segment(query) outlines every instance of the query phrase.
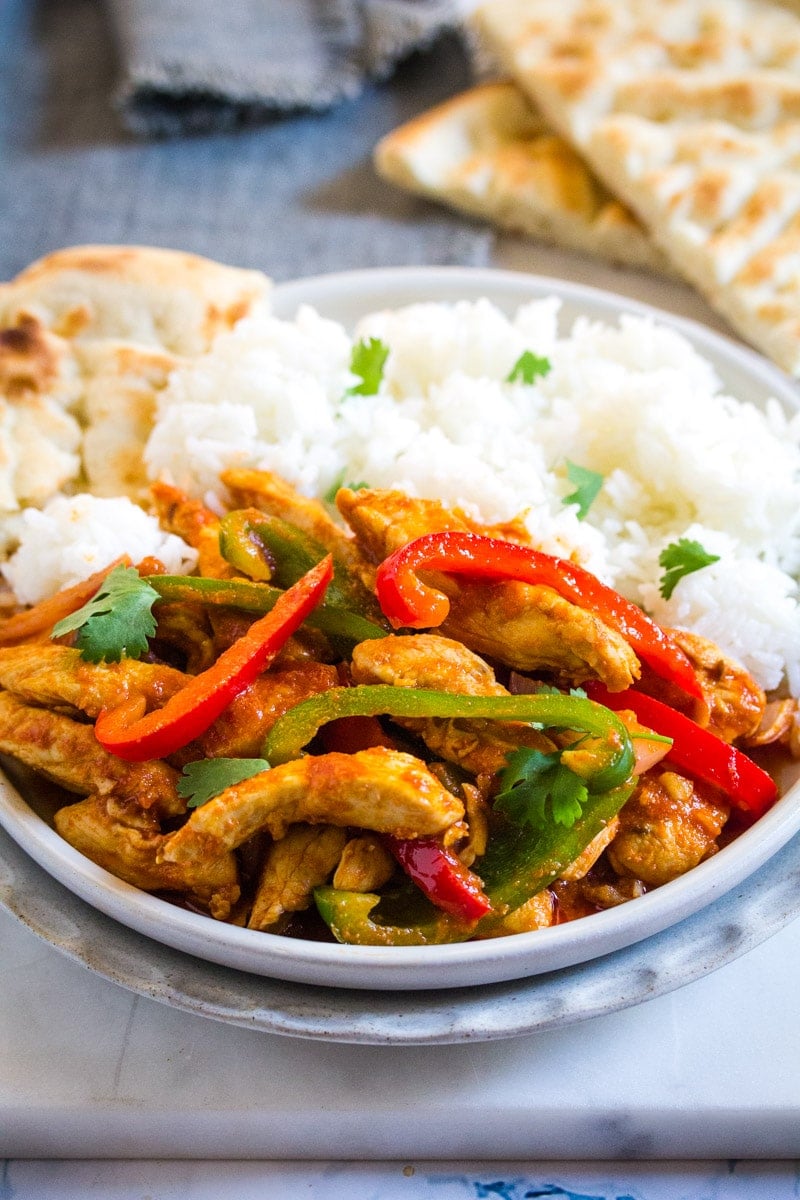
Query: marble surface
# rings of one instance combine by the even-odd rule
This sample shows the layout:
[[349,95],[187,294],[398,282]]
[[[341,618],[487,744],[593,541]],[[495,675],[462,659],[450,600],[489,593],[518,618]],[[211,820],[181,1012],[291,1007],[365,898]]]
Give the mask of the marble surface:
[[710,976],[633,1008],[530,1036],[480,1044],[414,1047],[361,1046],[286,1038],[194,1016],[130,993],[61,955],[5,913],[0,913],[0,945],[3,965],[0,1016],[0,1153],[16,1158],[303,1159],[382,1160],[569,1159],[800,1158],[800,1031],[794,1015],[800,983],[800,922],[795,921],[768,941]]
[[0,1178],[0,1195],[6,1200],[42,1200],[50,1196],[63,1200],[178,1200],[259,1200],[300,1196],[313,1200],[431,1200],[538,1200],[546,1197],[555,1200],[793,1200],[800,1192],[800,1166],[790,1162],[757,1163],[741,1161],[660,1164],[566,1164],[562,1162],[429,1162],[411,1160],[378,1163],[312,1162],[121,1163],[11,1163]]

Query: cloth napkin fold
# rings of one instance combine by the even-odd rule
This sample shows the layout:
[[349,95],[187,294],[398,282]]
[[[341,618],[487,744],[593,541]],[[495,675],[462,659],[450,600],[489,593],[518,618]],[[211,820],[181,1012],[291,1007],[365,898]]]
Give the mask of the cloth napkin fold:
[[320,110],[357,95],[367,81],[387,76],[397,62],[416,49],[427,47],[445,30],[459,24],[458,0],[182,0],[110,0],[123,62],[123,80],[117,101],[128,129],[146,136],[176,136],[185,133],[229,129],[293,109]]

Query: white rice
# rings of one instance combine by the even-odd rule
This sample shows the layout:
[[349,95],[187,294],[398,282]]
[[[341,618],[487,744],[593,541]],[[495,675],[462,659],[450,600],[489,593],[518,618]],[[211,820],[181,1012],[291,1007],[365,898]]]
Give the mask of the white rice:
[[187,573],[196,564],[197,553],[178,537],[162,532],[157,520],[126,498],[103,499],[82,494],[71,497],[55,497],[42,510],[26,509],[17,520],[18,548],[2,568],[4,576],[22,603],[31,604],[84,579],[126,553],[134,563],[148,556],[158,557],[170,573]]
[[[249,465],[278,471],[306,494],[324,497],[338,482],[360,482],[460,504],[488,523],[523,515],[535,543],[548,552],[572,556],[653,614],[658,621],[694,628],[744,663],[767,689],[787,683],[800,696],[800,611],[796,578],[800,569],[800,414],[788,419],[775,401],[764,412],[724,394],[712,368],[678,332],[632,315],[611,326],[579,319],[567,333],[559,332],[557,300],[525,304],[511,319],[484,300],[452,305],[422,304],[369,316],[350,337],[340,326],[303,307],[293,322],[258,314],[219,337],[210,352],[174,372],[163,394],[145,458],[150,477],[167,479],[216,505],[223,503],[218,477],[225,465]],[[721,561],[680,580],[669,602],[659,594],[661,550],[682,536],[697,540]],[[349,395],[351,347],[361,337],[380,337],[390,348],[378,396]],[[601,474],[605,482],[585,521],[564,499],[574,488],[567,478],[568,461]],[[532,384],[506,382],[511,368],[525,350],[547,358],[551,369]]]

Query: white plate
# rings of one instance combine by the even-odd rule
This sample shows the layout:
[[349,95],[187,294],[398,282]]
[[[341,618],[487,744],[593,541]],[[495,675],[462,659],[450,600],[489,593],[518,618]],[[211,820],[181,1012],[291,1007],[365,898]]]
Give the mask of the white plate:
[[449,1044],[504,1039],[566,1026],[630,1007],[691,983],[743,955],[785,927],[798,915],[800,888],[800,834],[744,882],[696,914],[643,941],[576,966],[505,983],[448,990],[404,991],[349,990],[281,981],[209,963],[142,936],[83,902],[38,867],[0,828],[0,905],[56,950],[110,982],[181,1011],[262,1032],[317,1040],[379,1045]]
[[[148,895],[112,877],[67,845],[7,781],[0,780],[0,822],[17,843],[44,869],[83,900],[124,925],[170,947],[223,966],[263,976],[330,987],[387,990],[455,988],[513,980],[567,968],[631,946],[680,922],[737,886],[776,853],[800,828],[800,765],[784,782],[789,790],[767,815],[724,850],[682,877],[628,904],[564,925],[507,938],[457,945],[388,948],[333,945],[280,937],[217,923]],[[509,312],[528,299],[554,295],[561,299],[563,320],[568,326],[579,314],[613,323],[623,311],[649,315],[678,330],[713,364],[725,388],[740,399],[762,404],[772,395],[793,412],[798,405],[792,383],[758,356],[696,324],[601,291],[544,278],[506,272],[440,268],[357,271],[278,286],[273,297],[277,315],[291,317],[300,302],[349,325],[369,311],[424,300],[476,299],[484,295]]]

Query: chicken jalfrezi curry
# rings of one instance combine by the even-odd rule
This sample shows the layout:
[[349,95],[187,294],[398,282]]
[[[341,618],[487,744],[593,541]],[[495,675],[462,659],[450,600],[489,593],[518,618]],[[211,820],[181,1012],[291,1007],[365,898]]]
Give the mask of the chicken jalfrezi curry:
[[[270,473],[233,468],[222,476],[230,507],[222,517],[168,484],[154,484],[151,500],[164,530],[181,535],[199,554],[194,576],[168,576],[158,561],[115,564],[106,572],[0,624],[0,751],[73,794],[55,813],[55,828],[73,847],[125,882],[224,921],[271,933],[382,945],[440,943],[524,932],[581,917],[635,898],[695,867],[762,814],[776,798],[775,783],[751,758],[751,749],[775,742],[799,754],[794,701],[771,702],[746,671],[696,634],[658,628],[638,609],[572,563],[538,553],[519,521],[489,528],[438,502],[364,487],[337,491],[338,518]],[[144,633],[125,629],[128,611],[145,616]]]

